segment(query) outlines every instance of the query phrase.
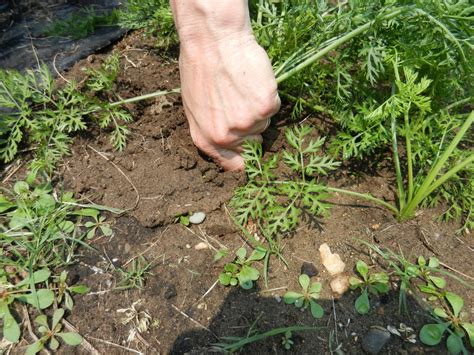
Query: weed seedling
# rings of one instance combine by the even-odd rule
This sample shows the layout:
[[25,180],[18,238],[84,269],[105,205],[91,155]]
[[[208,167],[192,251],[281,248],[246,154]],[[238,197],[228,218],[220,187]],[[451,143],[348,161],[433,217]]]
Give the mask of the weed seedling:
[[122,278],[115,288],[115,289],[120,290],[126,290],[135,288],[142,289],[145,284],[145,279],[147,275],[151,275],[150,271],[152,267],[152,263],[147,262],[143,256],[133,259],[129,268],[126,270],[119,268],[118,269],[122,277]]
[[285,294],[283,298],[286,304],[294,304],[297,308],[301,308],[306,309],[309,305],[311,312],[312,316],[315,318],[320,318],[323,316],[324,312],[323,308],[316,302],[319,298],[322,287],[322,284],[319,282],[315,282],[310,285],[310,279],[308,275],[304,274],[299,276],[299,284],[301,285],[303,293],[301,293],[290,291]]
[[82,344],[83,338],[78,333],[72,332],[63,332],[61,321],[64,315],[65,310],[60,308],[55,310],[52,319],[52,323],[50,328],[46,315],[41,315],[35,318],[35,323],[39,326],[38,331],[42,334],[41,338],[29,346],[26,351],[26,355],[36,354],[42,350],[48,345],[49,349],[55,351],[59,348],[60,344],[57,338],[59,338],[67,344],[71,346],[76,346]]
[[387,293],[389,290],[389,279],[388,274],[384,272],[376,273],[369,273],[369,269],[366,263],[360,260],[356,263],[356,269],[361,278],[353,277],[355,276],[350,277],[349,281],[351,289],[360,289],[363,293],[355,300],[355,308],[359,314],[367,314],[370,309],[369,293],[375,295]]
[[294,342],[292,339],[292,332],[289,330],[285,332],[283,337],[282,338],[282,344],[286,350],[291,350],[292,346],[293,346]]
[[72,296],[74,294],[84,294],[89,292],[89,288],[83,285],[79,285],[69,286],[66,282],[68,274],[67,271],[62,271],[60,275],[55,277],[56,297],[57,304],[60,305],[64,301],[64,305],[70,312],[73,308],[74,304]]
[[460,354],[458,353],[468,354],[463,341],[466,334],[472,347],[474,347],[474,324],[466,321],[467,315],[461,311],[464,305],[464,300],[459,296],[451,292],[446,292],[444,297],[446,305],[444,308],[435,308],[432,313],[439,322],[435,324],[427,324],[423,326],[420,332],[420,339],[424,344],[432,346],[438,345],[441,341],[445,332],[449,333],[446,343],[448,350],[451,354]]
[[258,280],[260,274],[258,270],[251,265],[255,262],[265,258],[267,251],[261,248],[256,248],[248,258],[246,249],[242,247],[237,250],[236,257],[233,262],[227,263],[224,267],[224,271],[219,276],[219,280],[222,285],[227,286],[229,285],[234,286],[240,285],[240,287],[247,290],[252,288],[254,281]]
[[418,268],[412,268],[413,272],[426,283],[418,286],[420,290],[424,293],[431,295],[428,299],[433,301],[442,297],[443,297],[443,293],[439,290],[446,288],[446,280],[441,277],[433,275],[433,272],[439,272],[439,261],[436,257],[431,257],[427,263],[425,258],[422,256],[420,256],[417,261]]
[[46,309],[53,304],[55,295],[53,291],[47,288],[35,289],[43,284],[49,279],[51,274],[49,270],[45,269],[39,270],[33,273],[31,277],[26,278],[17,283],[10,283],[8,276],[4,269],[0,269],[0,317],[3,321],[3,334],[6,339],[12,342],[17,342],[20,337],[20,328],[17,322],[10,312],[10,307],[14,306],[15,301],[26,303],[40,310]]

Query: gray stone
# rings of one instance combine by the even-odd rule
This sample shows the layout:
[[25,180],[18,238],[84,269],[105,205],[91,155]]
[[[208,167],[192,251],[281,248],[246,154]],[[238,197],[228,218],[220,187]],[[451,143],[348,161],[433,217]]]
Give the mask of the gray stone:
[[367,352],[371,354],[378,354],[386,344],[389,340],[391,336],[390,332],[384,328],[380,327],[374,326],[366,333],[362,340],[362,348]]
[[205,220],[206,216],[207,215],[203,212],[194,212],[189,218],[189,222],[192,224],[200,224]]
[[301,267],[301,274],[305,274],[310,277],[317,276],[319,272],[313,263],[305,262],[304,262]]

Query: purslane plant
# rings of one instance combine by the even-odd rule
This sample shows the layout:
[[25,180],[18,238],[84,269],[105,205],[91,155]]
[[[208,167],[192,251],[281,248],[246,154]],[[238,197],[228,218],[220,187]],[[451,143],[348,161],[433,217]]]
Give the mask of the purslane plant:
[[240,285],[241,288],[246,289],[251,289],[253,286],[253,282],[259,279],[261,273],[251,265],[255,262],[264,259],[267,251],[261,248],[254,249],[249,257],[247,257],[247,250],[243,247],[236,250],[236,257],[234,261],[226,264],[223,271],[219,276],[220,283],[225,286],[235,286]]
[[474,324],[467,321],[467,314],[461,311],[464,305],[464,300],[456,294],[451,292],[446,292],[444,296],[446,306],[443,308],[434,308],[433,314],[439,323],[427,324],[423,326],[420,332],[420,338],[423,343],[427,345],[434,346],[438,345],[447,331],[449,334],[446,340],[446,345],[450,354],[456,355],[460,353],[465,354],[469,353],[464,345],[463,339],[467,336],[471,346],[474,347]]
[[355,301],[355,308],[359,314],[366,314],[369,312],[370,308],[369,294],[378,295],[387,293],[389,290],[389,278],[388,274],[384,272],[374,273],[370,273],[367,264],[360,260],[356,264],[356,269],[361,278],[353,277],[355,276],[350,277],[349,282],[351,289],[360,289],[362,293]]
[[320,282],[315,282],[310,284],[310,277],[304,273],[299,276],[299,283],[302,289],[302,293],[291,291],[287,292],[284,296],[283,299],[286,304],[294,304],[296,308],[301,308],[305,309],[309,307],[314,318],[321,318],[324,314],[324,310],[317,302],[320,296],[322,285]]

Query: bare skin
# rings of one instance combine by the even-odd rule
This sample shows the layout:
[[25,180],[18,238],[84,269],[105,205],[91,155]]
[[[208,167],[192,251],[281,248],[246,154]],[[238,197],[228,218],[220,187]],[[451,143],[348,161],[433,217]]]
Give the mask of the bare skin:
[[247,0],[170,0],[181,44],[179,61],[183,102],[193,141],[198,148],[213,159],[226,170],[238,170],[243,168],[243,159],[240,155],[242,144],[246,139],[262,140],[261,134],[267,127],[269,118],[279,110],[280,104],[276,82],[270,61],[266,53],[256,42],[250,25]]

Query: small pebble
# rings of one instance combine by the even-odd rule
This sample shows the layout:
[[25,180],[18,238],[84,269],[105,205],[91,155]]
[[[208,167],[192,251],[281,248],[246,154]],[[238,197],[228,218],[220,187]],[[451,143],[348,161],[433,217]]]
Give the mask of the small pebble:
[[343,295],[349,288],[349,278],[348,276],[344,274],[340,274],[335,277],[330,283],[331,290],[335,293],[339,295]]
[[186,244],[186,248],[189,249],[191,248],[191,245],[190,244]]
[[189,222],[192,224],[200,224],[205,220],[206,216],[207,215],[203,212],[194,212],[189,218]]
[[209,247],[207,243],[203,242],[196,244],[194,248],[196,250],[201,250],[208,249]]
[[280,303],[282,299],[281,298],[279,295],[275,295],[274,297],[277,302]]
[[305,274],[310,277],[316,276],[318,275],[318,271],[316,267],[315,267],[313,263],[305,262],[304,262],[301,267],[301,274]]
[[362,340],[362,348],[367,352],[371,354],[378,354],[389,340],[390,340],[391,334],[389,331],[381,327],[374,326],[366,333]]

